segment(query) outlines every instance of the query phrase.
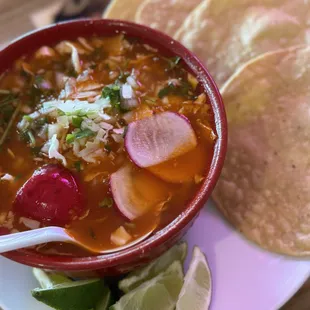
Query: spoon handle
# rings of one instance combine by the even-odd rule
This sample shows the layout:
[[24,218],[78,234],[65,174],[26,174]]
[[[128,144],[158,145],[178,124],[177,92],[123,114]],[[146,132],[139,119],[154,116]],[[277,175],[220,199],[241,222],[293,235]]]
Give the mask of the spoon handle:
[[64,242],[73,241],[63,228],[59,227],[47,227],[43,228],[37,229],[16,233],[0,236],[0,253],[6,252],[36,245],[55,241]]

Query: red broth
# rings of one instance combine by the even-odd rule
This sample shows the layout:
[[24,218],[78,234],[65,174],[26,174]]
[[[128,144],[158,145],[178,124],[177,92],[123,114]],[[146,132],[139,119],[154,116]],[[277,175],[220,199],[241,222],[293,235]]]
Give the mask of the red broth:
[[[32,55],[17,60],[12,68],[0,76],[0,134],[1,138],[0,165],[0,231],[16,232],[51,225],[65,226],[70,234],[95,249],[109,249],[118,247],[142,236],[154,226],[160,229],[177,217],[197,190],[210,167],[215,139],[213,117],[206,94],[202,92],[198,81],[187,71],[178,57],[165,57],[155,49],[134,39],[120,35],[112,37],[103,37],[80,38],[75,41],[64,41],[52,47],[43,46]],[[128,124],[166,111],[173,111],[185,116],[189,120],[197,138],[197,146],[185,154],[145,169],[138,167],[132,163],[124,146],[124,140]],[[83,198],[82,209],[78,212],[70,212],[69,220],[57,222],[50,216],[35,215],[25,203],[14,209],[14,202],[19,191],[26,189],[24,185],[34,172],[48,164],[65,166],[71,173]],[[139,195],[152,201],[160,198],[156,205],[134,219],[127,219],[115,205],[109,183],[111,174],[130,163],[135,185],[139,190]],[[43,253],[85,255],[84,251],[72,245],[53,243],[39,246],[35,249]],[[158,187],[162,193],[158,197]],[[58,207],[64,209],[59,201]]]

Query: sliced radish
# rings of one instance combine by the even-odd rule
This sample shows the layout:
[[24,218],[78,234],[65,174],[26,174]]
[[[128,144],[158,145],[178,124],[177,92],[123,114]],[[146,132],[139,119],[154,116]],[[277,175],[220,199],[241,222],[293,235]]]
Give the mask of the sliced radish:
[[139,169],[132,165],[128,164],[111,175],[110,180],[110,185],[114,200],[116,206],[122,215],[128,219],[133,220],[138,217],[141,216],[151,210],[156,208],[161,202],[166,200],[169,195],[165,183],[159,180],[148,171]]
[[84,198],[77,180],[69,170],[59,165],[54,165],[50,164],[42,167],[36,171],[17,193],[13,205],[14,212],[21,216],[49,225],[54,225],[63,226],[67,224],[75,217],[81,216],[85,210]]
[[164,112],[129,124],[125,139],[126,148],[131,159],[140,167],[150,167],[164,162],[184,154],[196,147],[197,143],[196,136],[189,121],[183,116],[173,112]]

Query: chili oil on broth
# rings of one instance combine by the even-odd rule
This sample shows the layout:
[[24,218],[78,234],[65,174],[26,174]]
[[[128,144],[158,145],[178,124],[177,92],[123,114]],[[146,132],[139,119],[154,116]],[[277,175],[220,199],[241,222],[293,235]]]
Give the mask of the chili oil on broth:
[[[197,190],[201,181],[209,169],[213,154],[213,145],[216,137],[213,131],[213,116],[205,94],[201,90],[197,80],[183,68],[182,61],[177,57],[168,58],[159,54],[157,50],[134,39],[116,36],[104,38],[94,37],[88,39],[80,38],[73,42],[61,42],[53,47],[42,47],[32,55],[17,60],[12,68],[2,75],[0,81],[0,97],[1,135],[5,134],[5,129],[11,120],[12,126],[1,147],[0,158],[1,167],[0,198],[0,229],[15,232],[42,226],[38,221],[24,221],[22,215],[12,213],[12,206],[16,193],[38,168],[51,163],[65,164],[80,180],[84,193],[87,198],[85,211],[82,216],[75,216],[66,227],[70,234],[94,248],[106,249],[120,246],[111,242],[111,235],[122,226],[133,240],[140,237],[155,224],[160,229],[177,217]],[[123,216],[115,206],[109,184],[109,176],[126,164],[132,164],[124,148],[124,138],[128,123],[165,111],[174,111],[187,117],[196,134],[198,143],[196,148],[185,154],[150,168],[148,172],[141,168],[134,166],[135,173],[141,178],[151,176],[160,184],[164,186],[167,194],[165,199],[155,208],[135,219],[130,221]],[[61,112],[59,102],[67,106],[73,101],[84,102],[96,105],[102,99],[110,102],[103,108],[104,114],[101,121],[106,128],[104,142],[100,141],[98,150],[91,150],[90,155],[83,156],[73,148],[77,141],[81,150],[86,150],[88,142],[92,143],[95,133],[87,127],[82,130],[76,127],[89,118],[83,111],[66,113]],[[43,253],[85,255],[85,252],[72,245],[51,243],[46,245],[37,246],[37,250]],[[51,141],[53,130],[59,145],[59,153],[51,157],[46,145]],[[122,106],[121,90],[124,84],[129,85],[134,96]],[[46,113],[46,103],[55,104],[56,112]],[[66,123],[66,117],[70,119],[69,124],[65,124],[68,128],[57,128],[60,122]],[[152,187],[142,189],[148,196],[152,196]],[[169,180],[156,177],[158,173],[170,176]],[[94,126],[94,118],[90,118],[89,126]],[[19,113],[12,119],[17,108]],[[99,156],[92,156],[96,151]]]

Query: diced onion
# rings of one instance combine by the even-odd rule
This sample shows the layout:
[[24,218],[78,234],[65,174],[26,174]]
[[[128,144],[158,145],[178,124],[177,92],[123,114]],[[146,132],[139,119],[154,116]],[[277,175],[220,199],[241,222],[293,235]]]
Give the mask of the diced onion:
[[0,179],[2,181],[10,181],[10,182],[14,181],[14,177],[11,175],[7,173],[3,175]]
[[121,95],[123,99],[129,99],[133,98],[133,90],[131,86],[132,85],[130,85],[126,83],[122,85],[121,90]]
[[20,217],[19,222],[19,223],[23,223],[27,228],[32,229],[38,229],[40,226],[40,222],[39,222],[35,220],[24,217]]
[[128,243],[132,238],[132,237],[126,230],[123,226],[120,226],[119,228],[112,233],[110,238],[111,242],[118,246],[122,246]]
[[100,126],[90,119],[84,119],[81,124],[81,127],[84,131],[84,129],[88,129],[94,132],[98,132],[100,130]]
[[61,124],[56,123],[54,124],[49,124],[48,127],[48,139],[51,139],[54,135],[59,136],[63,128],[61,125]]
[[122,128],[117,128],[113,129],[113,131],[115,134],[122,135],[124,134],[124,127]]
[[133,88],[138,88],[138,85],[136,81],[132,75],[131,75],[127,77],[127,83]]

